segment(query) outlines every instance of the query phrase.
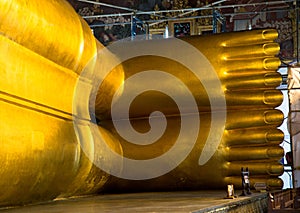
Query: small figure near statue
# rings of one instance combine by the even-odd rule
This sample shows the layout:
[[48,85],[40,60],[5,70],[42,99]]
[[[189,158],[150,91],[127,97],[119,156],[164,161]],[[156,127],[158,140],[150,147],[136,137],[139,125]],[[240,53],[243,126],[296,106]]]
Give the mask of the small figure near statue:
[[251,194],[250,187],[249,172],[248,167],[246,167],[245,171],[243,167],[241,169],[242,185],[242,192],[241,196],[251,195],[249,194]]

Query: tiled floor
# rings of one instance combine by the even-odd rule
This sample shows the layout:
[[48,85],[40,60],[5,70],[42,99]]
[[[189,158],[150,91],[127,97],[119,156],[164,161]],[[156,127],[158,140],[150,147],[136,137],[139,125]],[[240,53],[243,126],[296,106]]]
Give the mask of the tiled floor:
[[77,198],[65,200],[57,200],[53,202],[45,204],[8,209],[3,209],[0,213],[77,213],[91,213],[114,212],[139,212],[143,213],[148,212],[208,212],[213,209],[220,209],[225,207],[223,206],[231,206],[235,203],[241,203],[246,201],[264,196],[264,194],[253,194],[249,197],[240,197],[233,199],[225,199],[226,195],[226,191],[197,191],[193,192],[171,192],[149,193],[118,194],[103,195],[81,198]]

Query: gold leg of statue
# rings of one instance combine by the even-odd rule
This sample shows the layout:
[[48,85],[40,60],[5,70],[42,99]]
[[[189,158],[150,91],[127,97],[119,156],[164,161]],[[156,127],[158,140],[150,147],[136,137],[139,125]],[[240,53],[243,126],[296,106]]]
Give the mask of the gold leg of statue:
[[[283,113],[276,109],[282,102],[282,93],[275,88],[281,83],[281,76],[276,71],[281,61],[276,56],[280,46],[273,41],[277,38],[277,32],[271,29],[182,38],[181,41],[195,48],[203,56],[198,60],[182,53],[173,57],[195,63],[210,64],[210,68],[215,72],[215,76],[196,76],[191,69],[178,61],[158,55],[142,55],[127,60],[112,68],[97,89],[95,102],[89,103],[90,93],[93,79],[80,78],[88,63],[97,72],[103,61],[98,61],[98,54],[104,47],[95,40],[89,27],[76,13],[66,1],[50,1],[45,0],[35,1],[9,0],[1,2],[0,23],[0,148],[0,187],[4,193],[0,193],[0,206],[18,205],[46,201],[61,197],[91,194],[106,190],[133,191],[220,188],[225,189],[226,184],[234,184],[236,188],[241,187],[240,167],[249,167],[251,183],[264,182],[270,188],[282,188],[282,182],[279,177],[283,172],[283,166],[278,162],[283,156],[283,150],[279,145],[283,139],[283,133],[277,129],[283,121]],[[120,135],[114,123],[123,121],[122,114],[114,120],[111,111],[112,100],[116,106],[121,104],[122,94],[132,94],[131,87],[127,87],[125,82],[145,70],[161,70],[168,75],[156,74],[163,76],[175,76],[178,81],[184,84],[194,98],[196,109],[183,104],[184,114],[180,111],[175,101],[163,92],[151,90],[141,93],[132,101],[129,111],[129,123],[137,132],[144,133],[150,131],[149,116],[153,111],[161,111],[165,116],[163,120],[160,114],[152,119],[157,124],[166,121],[166,128],[162,136],[156,142],[143,145],[132,143]],[[184,144],[196,139],[188,151],[186,146],[177,144],[176,152],[169,158],[163,158],[159,163],[170,170],[154,177],[144,172],[152,178],[139,178],[131,180],[122,177],[122,172],[126,169],[125,160],[146,161],[158,157],[171,150],[177,138],[181,138]],[[96,122],[90,119],[89,111],[77,111],[74,101],[88,102],[95,110]],[[184,101],[185,93],[181,93],[181,87],[164,81],[158,84],[163,89],[171,91],[175,88],[175,96]],[[184,119],[187,125],[199,119],[199,126],[191,126],[190,131],[197,134],[193,139],[188,132],[181,136],[181,123]],[[170,47],[166,54],[181,53],[172,49],[175,39],[169,39],[162,42]],[[111,53],[110,57],[106,58],[106,63],[114,63],[118,56]],[[98,144],[100,140],[104,141],[109,149],[116,154],[111,154]],[[187,152],[187,157],[178,162],[176,155],[181,156],[182,152]],[[84,87],[79,96],[76,92],[79,84]],[[94,137],[95,126],[102,139]],[[110,170],[119,171],[120,176],[110,174]],[[145,83],[141,81],[135,85],[142,88]],[[74,120],[78,121],[79,130],[74,127]],[[146,46],[149,41],[142,41],[140,45]],[[220,88],[214,88],[216,82],[220,82]],[[105,171],[101,168],[100,164],[105,164]],[[152,168],[143,168],[150,173]],[[212,103],[223,103],[213,107]]]

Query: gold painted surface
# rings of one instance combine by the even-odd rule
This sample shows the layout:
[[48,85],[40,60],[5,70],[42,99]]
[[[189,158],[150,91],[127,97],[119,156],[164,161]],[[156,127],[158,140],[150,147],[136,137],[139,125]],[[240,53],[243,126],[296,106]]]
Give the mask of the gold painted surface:
[[90,58],[96,54],[96,46],[95,42],[90,42],[94,40],[91,30],[85,21],[80,18],[68,2],[59,0],[45,1],[4,0],[0,2],[1,11],[0,16],[1,23],[0,26],[0,30],[1,34],[21,45],[54,62],[75,71],[75,72],[79,73],[90,59]]
[[[223,87],[226,100],[227,119],[225,127],[221,125],[211,126],[210,104],[208,95],[200,81],[185,67],[181,64],[172,60],[155,56],[145,56],[134,58],[122,63],[126,79],[144,70],[162,70],[175,76],[185,83],[195,98],[200,114],[200,129],[198,138],[194,148],[188,157],[175,169],[162,177],[141,181],[131,181],[113,177],[108,185],[110,190],[117,191],[138,191],[158,189],[168,190],[204,188],[221,188],[228,184],[234,184],[236,188],[241,188],[240,167],[249,167],[251,183],[264,182],[272,189],[281,188],[283,183],[279,177],[283,172],[283,166],[278,162],[284,156],[284,151],[279,145],[283,140],[283,133],[278,128],[284,119],[281,111],[274,109],[282,103],[282,93],[275,88],[281,83],[281,76],[276,71],[281,61],[275,56],[279,50],[279,45],[273,42],[277,37],[277,32],[273,30],[260,30],[199,37],[187,37],[182,39],[196,47],[207,57],[217,73]],[[132,103],[130,109],[131,125],[139,132],[143,133],[150,130],[148,117],[151,112],[158,110],[164,113],[167,118],[168,125],[164,135],[155,143],[145,146],[141,146],[130,143],[121,137],[110,121],[100,122],[103,127],[111,130],[114,136],[120,140],[123,148],[124,156],[130,158],[138,160],[145,160],[157,157],[168,151],[174,144],[180,131],[180,114],[175,102],[169,97],[159,92],[149,91],[138,96]],[[209,131],[213,128],[215,132],[225,128],[222,139],[218,149],[211,159],[203,166],[198,166],[198,160],[205,144]],[[162,82],[168,88],[169,84]],[[170,39],[164,42],[172,42]],[[221,111],[226,109],[217,109]]]
[[[2,21],[0,25],[0,115],[0,163],[0,187],[5,193],[0,194],[0,206],[8,206],[39,202],[59,198],[97,193],[102,190],[111,191],[173,190],[186,189],[221,188],[232,182],[237,189],[241,184],[239,168],[249,166],[251,183],[266,182],[270,188],[282,188],[282,181],[278,178],[282,173],[282,166],[277,163],[283,156],[283,151],[279,145],[283,139],[283,133],[276,128],[283,122],[283,114],[275,108],[282,103],[282,95],[276,89],[282,80],[276,71],[280,62],[275,56],[280,48],[274,41],[278,33],[273,30],[262,30],[221,34],[212,36],[182,38],[200,50],[210,62],[216,71],[226,98],[227,108],[218,111],[226,110],[227,118],[225,126],[219,124],[211,127],[211,109],[208,95],[200,81],[187,68],[175,61],[155,56],[138,57],[127,61],[111,71],[99,88],[96,103],[96,115],[100,122],[99,131],[110,148],[121,156],[139,160],[153,158],[161,155],[172,147],[180,129],[180,120],[177,106],[170,98],[158,92],[146,92],[135,99],[130,108],[131,123],[135,129],[146,133],[149,129],[148,115],[154,110],[162,111],[166,115],[168,123],[165,133],[156,143],[145,146],[139,146],[126,141],[117,133],[110,119],[110,104],[112,97],[124,80],[133,75],[147,69],[156,69],[165,71],[178,77],[189,89],[195,98],[200,115],[201,126],[195,146],[185,160],[173,170],[161,177],[143,181],[131,181],[113,177],[96,166],[103,159],[108,166],[122,168],[122,162],[116,166],[114,157],[103,151],[97,142],[100,138],[92,139],[91,126],[96,125],[89,121],[89,114],[73,113],[73,97],[89,100],[89,94],[83,97],[77,97],[74,93],[80,74],[88,61],[93,60],[97,50],[103,48],[93,37],[87,24],[81,19],[65,1],[35,1],[9,0],[0,2],[1,9],[0,16]],[[224,130],[222,140],[216,152],[205,165],[199,166],[198,160],[207,138],[209,130],[216,132]],[[74,128],[74,117],[79,118],[82,132],[77,134]],[[84,83],[87,89],[92,86],[89,78]],[[92,61],[92,67],[102,61]],[[113,54],[110,60],[117,60]],[[172,159],[162,163],[170,164]],[[176,151],[181,152],[185,146]]]
[[21,99],[29,104],[29,103],[43,106],[51,110],[61,111],[61,113],[65,113],[71,120],[72,114],[72,107],[73,91],[77,81],[78,75],[71,70],[58,65],[18,44],[0,34],[0,49],[1,53],[0,58],[1,68],[0,77],[0,92]]
[[[96,193],[101,190],[110,176],[95,166],[81,149],[80,142],[74,131],[72,105],[75,89],[78,79],[78,75],[86,64],[95,54],[97,49],[103,48],[101,44],[96,42],[88,26],[65,1],[20,1],[1,1],[0,48],[0,115],[1,119],[0,128],[0,145],[2,149],[0,153],[1,169],[0,187],[3,191],[0,196],[0,206],[6,206],[19,205],[46,201],[61,197],[66,197]],[[105,158],[107,164],[113,162],[110,156],[98,149],[94,150],[91,144],[86,143],[90,156],[94,155],[95,163],[99,157]],[[115,83],[111,84],[111,79],[109,76],[100,89],[109,91],[113,89]],[[121,153],[121,148],[116,140],[111,145],[112,149]],[[106,136],[106,142],[109,143],[111,137],[106,130],[101,130]],[[119,78],[118,82],[122,82],[122,71],[118,70]]]

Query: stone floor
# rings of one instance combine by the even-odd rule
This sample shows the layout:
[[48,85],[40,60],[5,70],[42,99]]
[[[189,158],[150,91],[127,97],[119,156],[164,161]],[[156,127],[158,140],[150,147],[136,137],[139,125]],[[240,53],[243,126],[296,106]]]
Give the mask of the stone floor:
[[[212,212],[262,212],[262,202],[267,197],[267,193],[253,193],[252,195],[244,197],[239,196],[234,199],[226,199],[226,191],[193,191],[191,192],[170,192],[148,193],[116,194],[102,195],[87,197],[75,198],[64,200],[57,200],[53,202],[37,205],[6,209],[1,209],[0,213],[86,213],[119,212],[137,212],[141,213],[152,212],[174,212],[178,213],[193,212],[203,213]],[[253,207],[254,202],[258,204],[260,208]]]

